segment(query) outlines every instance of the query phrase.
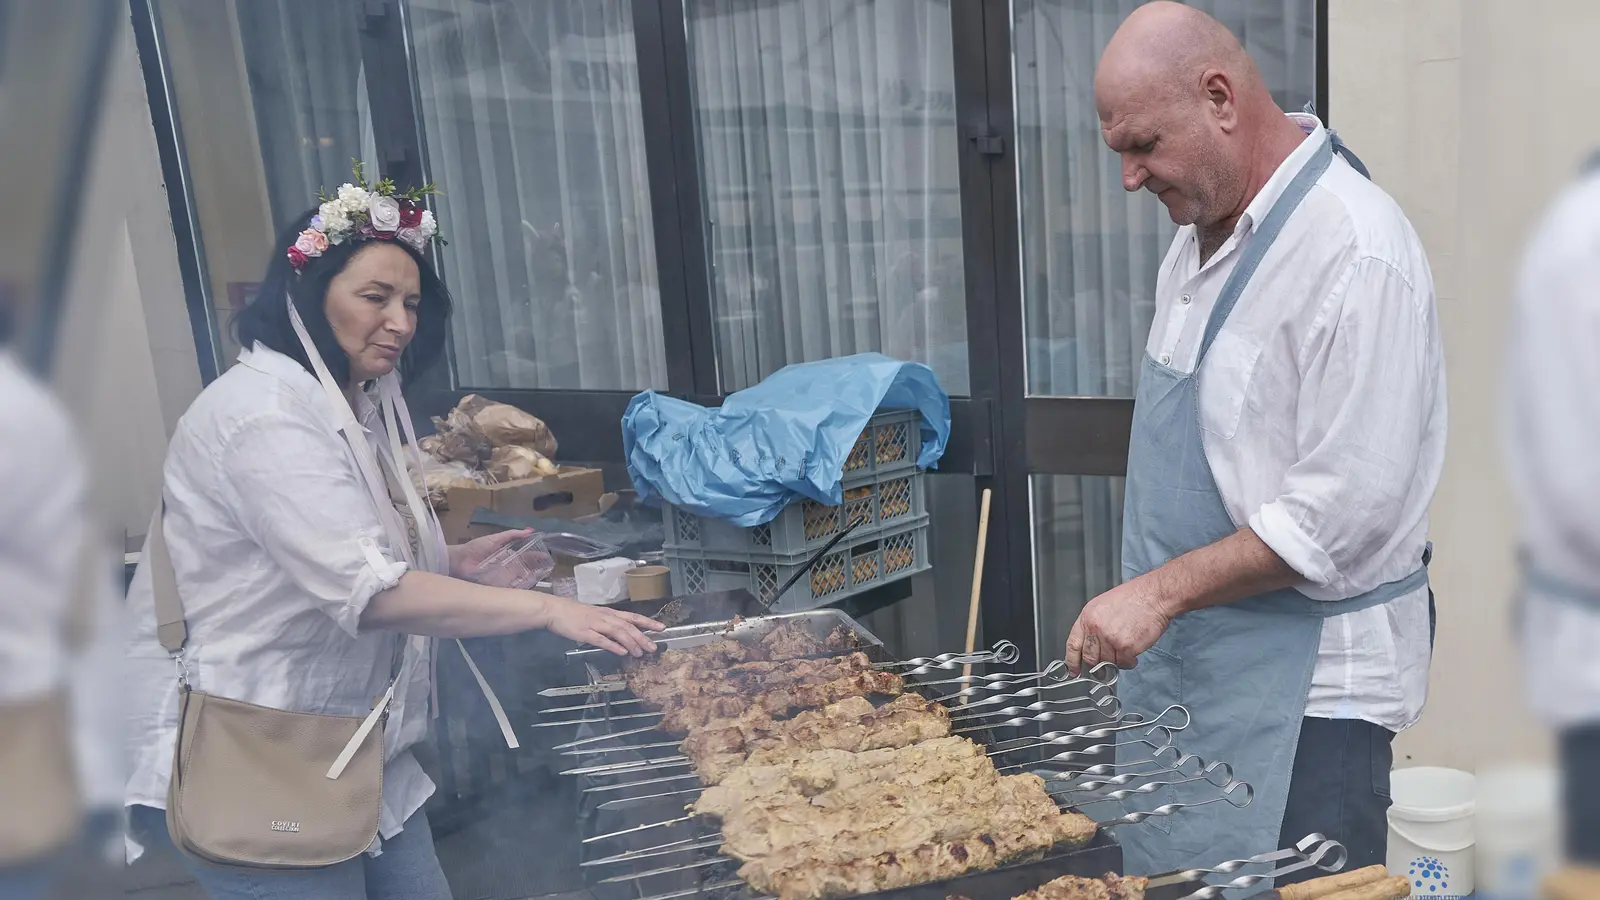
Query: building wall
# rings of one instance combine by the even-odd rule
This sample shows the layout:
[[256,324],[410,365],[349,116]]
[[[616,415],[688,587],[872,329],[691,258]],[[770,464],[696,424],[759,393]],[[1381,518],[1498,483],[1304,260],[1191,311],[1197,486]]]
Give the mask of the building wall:
[[77,416],[91,456],[99,498],[111,531],[142,537],[158,495],[160,470],[170,432],[201,386],[177,260],[177,253],[148,103],[130,27],[125,22],[118,37],[85,195],[56,368],[56,388]]
[[1431,572],[1441,614],[1429,706],[1421,723],[1396,744],[1399,762],[1475,768],[1489,762],[1538,760],[1549,756],[1548,736],[1524,711],[1520,661],[1511,626],[1511,601],[1515,588],[1515,511],[1500,450],[1498,399],[1511,288],[1523,242],[1545,204],[1600,142],[1600,121],[1587,114],[1600,87],[1600,71],[1590,64],[1594,46],[1600,46],[1600,5],[1588,0],[1525,0],[1516,4],[1445,0],[1330,0],[1330,119],[1407,212],[1427,247],[1435,277],[1447,358],[1451,420],[1447,465],[1431,513],[1436,556]]

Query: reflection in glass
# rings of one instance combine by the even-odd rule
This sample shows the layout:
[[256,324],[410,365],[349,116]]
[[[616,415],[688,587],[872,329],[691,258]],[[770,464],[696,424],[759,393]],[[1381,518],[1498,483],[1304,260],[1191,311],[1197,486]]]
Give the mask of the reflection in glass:
[[722,387],[730,391],[749,386],[787,364],[874,350],[931,365],[949,393],[968,392],[961,224],[950,6],[948,0],[866,0],[849,4],[793,0],[690,0],[688,25]]
[[1124,479],[1120,477],[1060,475],[1036,475],[1032,478],[1035,560],[1035,598],[1039,660],[1061,659],[1071,628],[1085,602],[1121,582],[1120,546],[1121,542]]
[[458,303],[452,323],[458,382],[468,388],[633,390],[665,387],[666,369],[631,6],[627,0],[414,0],[407,5],[429,179],[440,184],[439,218],[450,245],[443,253],[444,276]]
[[231,365],[238,353],[227,328],[231,314],[253,298],[277,231],[317,204],[319,190],[331,190],[350,179],[353,159],[363,159],[370,173],[378,170],[356,19],[346,7],[315,0],[160,0],[155,5],[170,76],[177,122],[211,305],[215,309],[223,365]]
[[[1015,0],[1013,29],[1018,175],[1029,393],[1036,395],[1131,397],[1153,313],[1156,273],[1176,230],[1160,202],[1146,191],[1128,195],[1121,187],[1119,160],[1103,144],[1093,94],[1093,75],[1101,51],[1120,22],[1141,0]],[[1239,36],[1285,110],[1298,110],[1314,96],[1314,0],[1195,0]]]

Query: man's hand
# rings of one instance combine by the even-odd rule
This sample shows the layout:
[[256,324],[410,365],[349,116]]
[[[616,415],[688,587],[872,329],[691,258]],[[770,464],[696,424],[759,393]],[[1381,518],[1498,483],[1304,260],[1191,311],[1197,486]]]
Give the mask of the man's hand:
[[1122,670],[1136,667],[1137,657],[1156,643],[1169,626],[1175,614],[1160,596],[1155,573],[1149,573],[1124,583],[1094,598],[1087,604],[1074,625],[1067,642],[1065,660],[1070,674],[1075,677],[1103,661],[1113,662]]
[[531,536],[533,529],[521,529],[505,531],[475,539],[464,544],[449,546],[450,576],[458,578],[470,578],[486,559],[513,542]]
[[1096,597],[1085,606],[1068,639],[1065,661],[1073,677],[1103,661],[1110,661],[1124,669],[1134,668],[1137,656],[1153,646],[1177,616],[1296,584],[1302,578],[1248,527],[1214,543],[1196,549]]

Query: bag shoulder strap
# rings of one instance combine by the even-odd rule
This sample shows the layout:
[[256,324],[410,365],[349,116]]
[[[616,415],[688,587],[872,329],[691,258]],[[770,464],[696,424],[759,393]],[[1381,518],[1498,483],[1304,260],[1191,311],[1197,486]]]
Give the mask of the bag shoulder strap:
[[162,646],[170,654],[176,655],[182,652],[188,637],[187,626],[173,566],[164,535],[164,500],[161,500],[151,520],[145,562],[150,568],[158,638]]

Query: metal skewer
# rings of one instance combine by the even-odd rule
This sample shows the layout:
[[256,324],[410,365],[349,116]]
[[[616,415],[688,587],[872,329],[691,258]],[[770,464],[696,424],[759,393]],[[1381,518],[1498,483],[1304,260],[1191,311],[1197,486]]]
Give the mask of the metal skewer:
[[1088,698],[1076,698],[1060,700],[1042,700],[1022,706],[1011,706],[995,710],[982,711],[950,717],[952,722],[963,722],[1001,716],[1014,716],[1054,710],[1058,715],[1066,715],[1072,713],[1084,714],[1098,712],[1115,717],[1120,709],[1120,700],[1114,695],[1108,695],[1096,701],[1085,703]]
[[[936,670],[950,670],[976,664],[1012,664],[1020,657],[1020,649],[1011,641],[1001,640],[990,649],[969,653],[946,653],[931,657],[915,658],[910,660],[884,662],[873,665],[873,669],[883,671],[895,671],[904,677],[920,675]],[[628,687],[622,679],[607,679],[584,685],[552,688],[538,692],[543,697],[570,696],[624,691]],[[585,704],[540,710],[540,715],[593,710],[617,705],[642,703],[637,697],[617,700],[596,700]],[[848,651],[817,657],[800,657],[804,659],[824,658],[847,655]],[[952,680],[940,680],[925,684],[945,684]]]
[[[1253,800],[1253,788],[1248,782],[1236,782],[1223,791],[1223,796],[1190,803],[1169,803],[1148,811],[1131,812],[1119,818],[1099,823],[1101,828],[1112,827],[1120,825],[1141,823],[1151,818],[1170,816],[1179,811],[1224,801],[1237,808],[1246,808]],[[1243,792],[1243,802],[1237,802],[1234,795]]]
[[[1223,892],[1253,887],[1270,878],[1276,878],[1313,867],[1330,872],[1341,870],[1348,859],[1348,852],[1344,846],[1336,841],[1326,840],[1310,851],[1301,850],[1304,855],[1301,861],[1274,870],[1265,874],[1240,876],[1224,884],[1205,886],[1186,896],[1183,900],[1214,900],[1223,896]],[[1265,858],[1258,864],[1255,858],[1247,861],[1226,863],[1212,869],[1186,870],[1198,874],[1227,874],[1245,865],[1265,864]],[[1301,848],[1312,838],[1307,838],[1301,842]],[[1327,861],[1329,856],[1333,857],[1332,861]],[[1318,839],[1322,835],[1312,835]]]
[[647,858],[654,858],[692,850],[711,849],[718,847],[724,842],[719,835],[711,839],[692,838],[673,843],[679,846],[667,845],[646,850],[630,851],[612,856],[580,862],[580,867],[591,867],[629,862]]
[[655,725],[582,738],[553,746],[553,750],[562,750],[601,742],[606,740],[654,731],[659,727]]

